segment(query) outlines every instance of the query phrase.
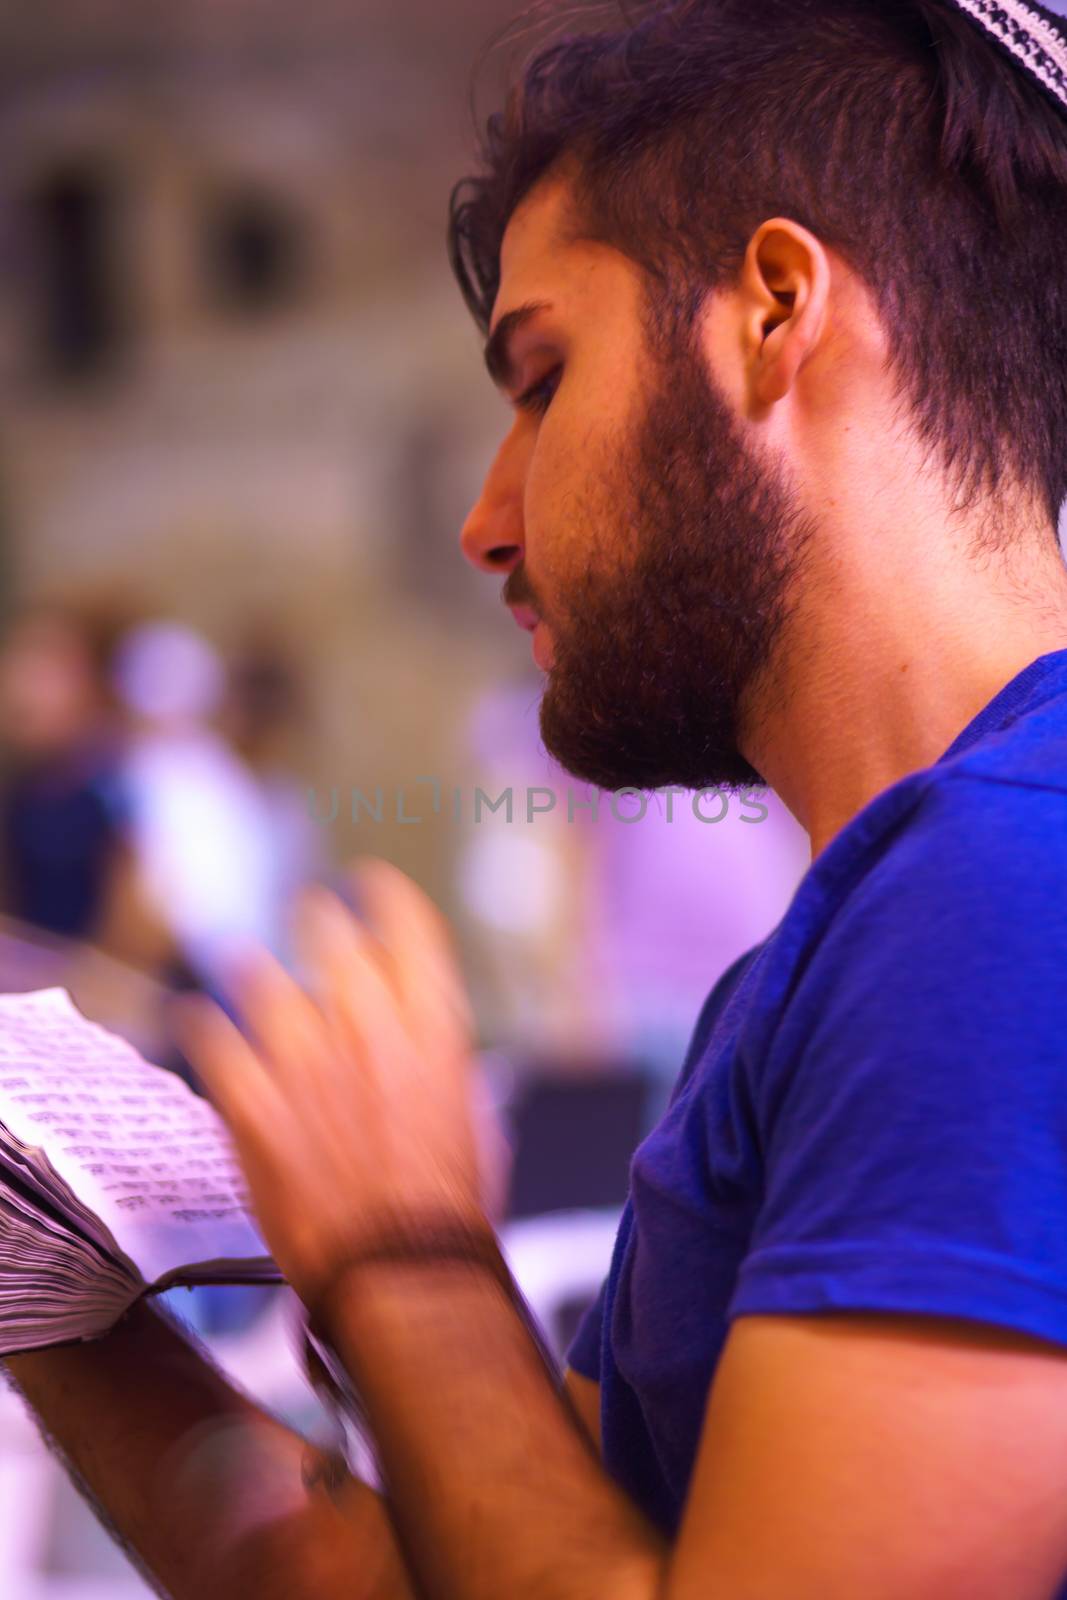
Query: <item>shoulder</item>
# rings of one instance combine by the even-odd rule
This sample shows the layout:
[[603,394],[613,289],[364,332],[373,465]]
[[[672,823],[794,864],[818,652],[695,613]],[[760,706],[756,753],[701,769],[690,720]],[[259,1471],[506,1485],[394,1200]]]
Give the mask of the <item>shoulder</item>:
[[1011,770],[962,763],[927,776],[910,810],[879,849],[872,851],[843,901],[827,935],[854,937],[859,930],[877,926],[884,932],[901,922],[915,939],[953,931],[968,944],[999,918],[1017,925],[1024,913],[1039,913],[1057,928],[1067,921],[1067,784],[1050,781],[1054,775],[1026,777],[1017,766]]
[[919,1114],[958,1118],[978,1095],[986,1107],[1010,1105],[1020,1119],[1041,1116],[1064,1100],[1067,1024],[1067,790],[949,769],[932,776],[833,904],[825,909],[820,929],[791,968],[752,1077],[760,1117],[775,1120],[792,1100],[803,1102],[805,1119],[815,1101],[865,1108],[872,1135],[886,1117],[910,1128]]
[[844,871],[835,874],[841,900],[863,904],[868,897],[898,896],[941,882],[963,886],[980,875],[1001,873],[1020,882],[1040,867],[1053,868],[1067,850],[1067,691],[1022,706],[1012,718],[956,753],[901,780],[872,803],[841,836]]

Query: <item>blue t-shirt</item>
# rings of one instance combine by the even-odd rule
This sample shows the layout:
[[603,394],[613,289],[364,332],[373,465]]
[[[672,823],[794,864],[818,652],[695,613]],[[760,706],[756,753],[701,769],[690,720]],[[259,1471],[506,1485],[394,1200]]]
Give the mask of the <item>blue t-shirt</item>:
[[899,780],[856,814],[810,866],[778,928],[725,972],[703,1007],[666,1115],[637,1150],[610,1274],[568,1354],[576,1371],[600,1383],[605,1467],[666,1534],[676,1531],[695,1460],[709,1388],[732,1319],[745,1314],[808,1314],[832,1310],[941,1314],[1024,1331],[1067,1346],[1067,649],[1039,657],[1000,691],[935,764]]

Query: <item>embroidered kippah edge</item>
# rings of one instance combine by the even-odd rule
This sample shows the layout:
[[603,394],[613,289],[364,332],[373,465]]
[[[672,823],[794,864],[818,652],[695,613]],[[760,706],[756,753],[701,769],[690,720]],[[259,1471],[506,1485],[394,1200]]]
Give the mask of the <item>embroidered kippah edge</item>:
[[956,4],[984,28],[996,41],[1013,54],[1024,67],[1067,108],[1067,41],[1045,18],[1017,0],[955,0]]

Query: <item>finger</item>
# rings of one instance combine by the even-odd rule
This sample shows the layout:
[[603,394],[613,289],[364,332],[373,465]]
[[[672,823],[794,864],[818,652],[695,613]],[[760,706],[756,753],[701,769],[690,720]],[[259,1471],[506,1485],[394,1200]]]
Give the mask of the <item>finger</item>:
[[183,996],[168,1005],[168,1017],[176,1040],[194,1068],[212,1102],[229,1125],[235,1130],[250,1125],[267,1101],[271,1086],[261,1061],[245,1037],[218,1005],[203,996]]
[[394,988],[386,981],[377,963],[365,957],[366,941],[361,927],[335,895],[327,892],[304,899],[304,933],[310,958],[320,974],[323,1002],[342,1037],[354,1034],[363,1071],[363,1089],[390,1118],[396,1105],[400,1114],[453,1118],[457,1109],[469,1116],[468,1053],[460,1045],[454,1028],[438,1024],[419,1035]]
[[372,931],[350,910],[341,897],[322,883],[313,883],[304,887],[296,897],[290,915],[290,930],[301,958],[300,965],[309,991],[320,1003],[325,997],[325,968],[332,970],[338,957],[337,947],[359,955],[377,967],[387,983],[391,982],[392,958]]
[[235,964],[231,987],[241,1022],[263,1064],[278,1081],[288,1083],[321,1070],[329,1049],[323,1014],[315,1002],[268,951],[256,945],[245,950]]
[[448,922],[430,898],[407,875],[380,858],[357,858],[347,870],[367,908],[374,931],[393,958],[394,976],[405,1010],[427,1022],[442,1014],[468,1038],[473,1031],[473,1019]]
[[[334,891],[322,882],[307,884],[297,899],[295,916],[299,918],[305,905],[318,905],[329,906],[332,914],[339,907],[345,919],[359,940],[364,955],[378,966],[387,982],[394,983],[397,976],[395,954],[380,938],[376,929],[345,900],[343,891]],[[350,882],[356,887],[355,880],[350,878]]]
[[342,1045],[366,1073],[378,1075],[387,1060],[396,1060],[406,1049],[404,1021],[396,993],[382,969],[366,932],[333,892],[317,886],[306,893],[299,903],[295,927],[298,945],[311,970],[318,1002]]
[[406,874],[382,858],[366,856],[356,858],[346,867],[346,873],[360,899],[366,906],[370,925],[386,945],[393,948],[402,941],[393,936],[406,933],[454,967],[455,957],[448,923],[431,898]]

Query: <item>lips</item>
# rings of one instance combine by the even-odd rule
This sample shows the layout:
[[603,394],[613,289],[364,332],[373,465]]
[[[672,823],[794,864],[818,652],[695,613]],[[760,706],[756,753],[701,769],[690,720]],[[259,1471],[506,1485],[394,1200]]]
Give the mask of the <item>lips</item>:
[[517,625],[526,631],[533,633],[541,620],[535,611],[528,607],[519,605],[509,605],[509,609]]
[[536,665],[544,672],[550,670],[552,663],[552,648],[547,629],[537,612],[529,606],[508,603],[508,609],[519,627],[532,634],[533,657]]

